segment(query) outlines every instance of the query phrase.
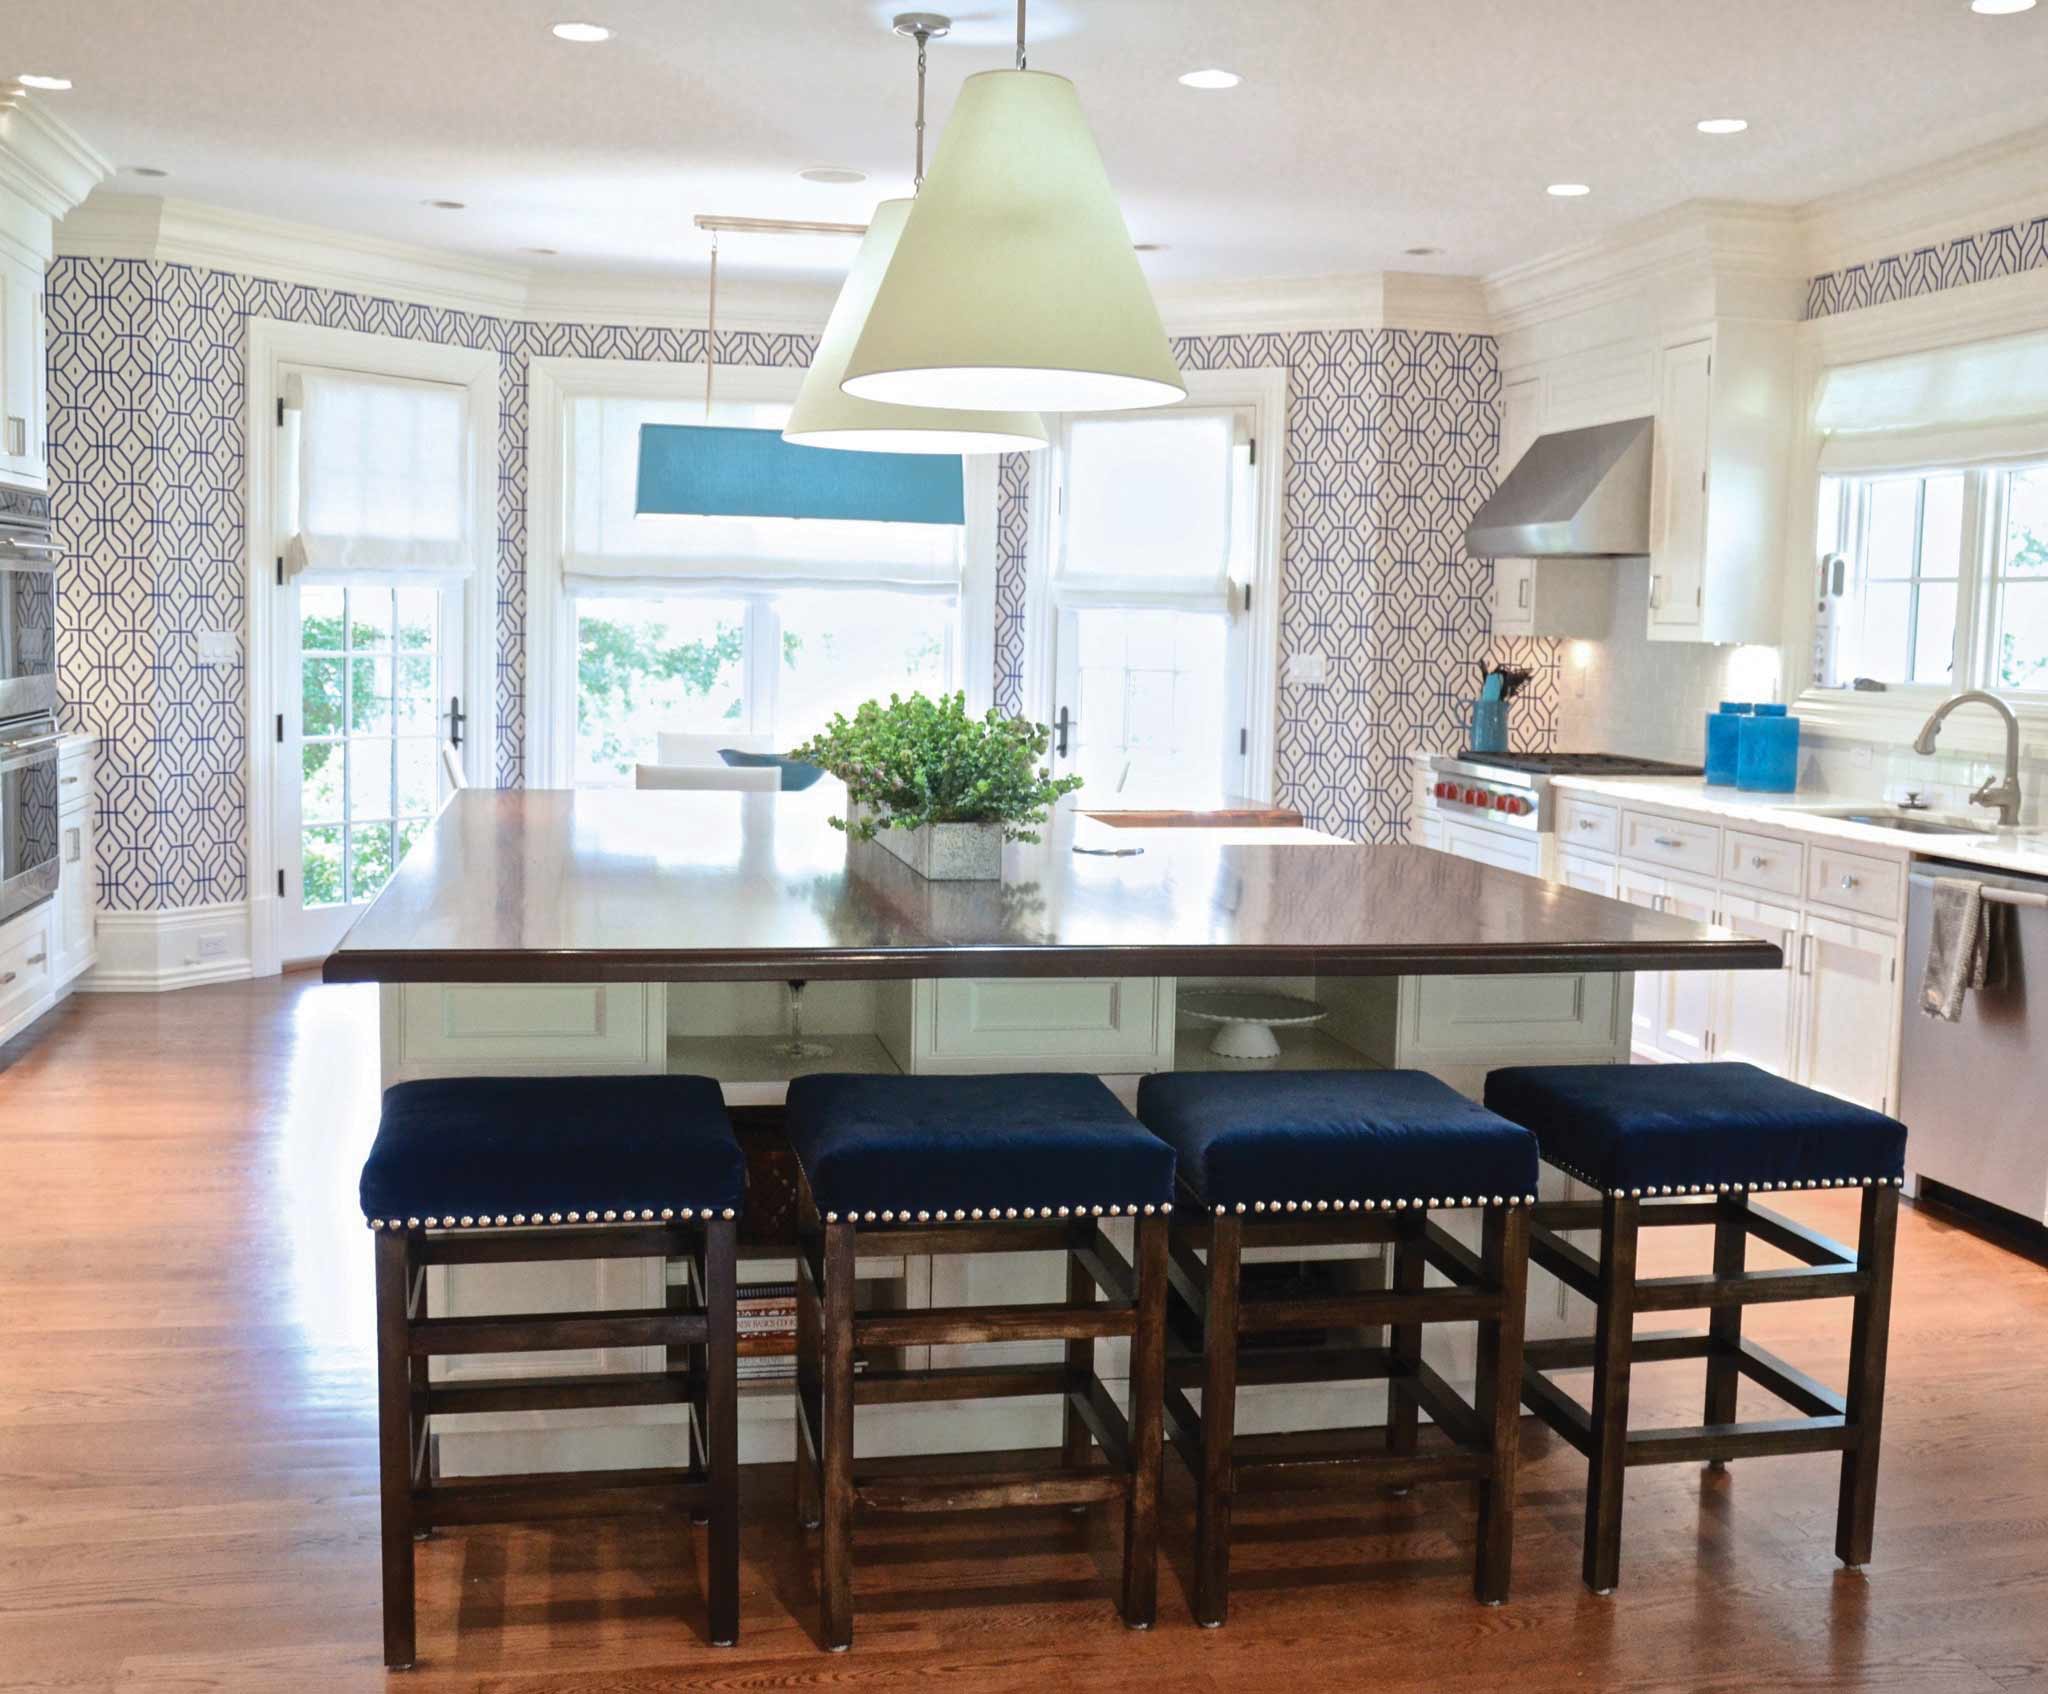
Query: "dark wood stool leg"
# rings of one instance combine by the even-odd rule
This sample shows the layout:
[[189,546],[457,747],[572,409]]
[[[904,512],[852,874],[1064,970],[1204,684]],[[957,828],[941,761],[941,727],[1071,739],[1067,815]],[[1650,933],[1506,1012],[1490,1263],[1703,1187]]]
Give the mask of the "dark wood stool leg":
[[[689,1459],[708,1481],[711,1473],[710,1394],[711,1375],[710,1350],[708,1346],[671,1347],[665,1351],[670,1371],[681,1367],[687,1374],[692,1435]],[[679,1227],[673,1231],[677,1241],[677,1254],[689,1268],[691,1282],[708,1318],[710,1307],[708,1267],[704,1241],[695,1229]],[[676,1290],[670,1290],[670,1308],[697,1309]],[[695,1526],[710,1523],[710,1509],[700,1508],[691,1511],[690,1520]]]
[[1502,1604],[1509,1596],[1520,1427],[1520,1405],[1527,1282],[1529,1211],[1524,1205],[1486,1208],[1482,1236],[1482,1262],[1485,1285],[1500,1292],[1503,1304],[1500,1320],[1478,1324],[1478,1368],[1474,1407],[1491,1432],[1492,1474],[1481,1486],[1475,1593],[1486,1604]]
[[824,1266],[820,1451],[822,1510],[821,1578],[824,1644],[832,1651],[843,1651],[852,1644],[851,1590],[853,1483],[855,1225],[833,1222],[824,1226]]
[[1201,1471],[1197,1478],[1197,1538],[1194,1605],[1196,1620],[1205,1627],[1219,1627],[1227,1618],[1232,1503],[1235,1481],[1232,1459],[1238,1355],[1237,1327],[1243,1226],[1236,1217],[1219,1215],[1214,1219],[1207,1269],[1207,1292],[1203,1334],[1203,1380],[1201,1406]]
[[1168,1224],[1164,1215],[1136,1219],[1133,1259],[1137,1280],[1137,1300],[1130,1348],[1128,1429],[1130,1473],[1126,1512],[1122,1604],[1125,1624],[1132,1629],[1151,1628],[1156,1614],[1159,1502],[1163,1441],[1164,1355],[1167,1284]]
[[[1390,1286],[1395,1292],[1416,1293],[1423,1289],[1426,1264],[1422,1244],[1427,1214],[1413,1211],[1398,1218]],[[1412,1456],[1417,1450],[1420,1405],[1398,1373],[1388,1379],[1387,1442],[1389,1453]],[[1390,1325],[1389,1348],[1396,1361],[1411,1365],[1420,1360],[1422,1347],[1422,1326],[1418,1324]],[[1408,1491],[1405,1487],[1393,1491],[1404,1496]]]
[[806,1183],[798,1181],[800,1210],[796,1283],[796,1391],[798,1406],[795,1434],[794,1493],[797,1521],[805,1530],[818,1528],[822,1518],[818,1468],[822,1456],[813,1451],[813,1442],[822,1438],[822,1325],[818,1290],[806,1268],[812,1263],[822,1264],[822,1235],[816,1210]]
[[704,1436],[710,1493],[708,1575],[709,1632],[712,1645],[729,1646],[737,1643],[739,1607],[739,1529],[737,1431],[737,1329],[736,1222],[727,1217],[705,1225],[705,1286],[708,1339],[706,1354],[708,1388]]
[[401,1231],[384,1231],[375,1236],[384,1663],[391,1669],[409,1668],[416,1660],[416,1643],[412,1493],[412,1394],[409,1309],[412,1269],[409,1237]]
[[[1732,1303],[1711,1309],[1708,1330],[1715,1349],[1708,1355],[1703,1423],[1709,1426],[1735,1423],[1740,1372],[1735,1361],[1742,1335],[1742,1306]],[[1716,1200],[1713,1269],[1716,1278],[1742,1275],[1746,1266],[1748,1196],[1744,1193],[1723,1194]],[[1726,1470],[1726,1460],[1709,1460],[1709,1469]]]
[[1615,1193],[1605,1197],[1602,1211],[1599,1297],[1596,1306],[1595,1368],[1591,1412],[1591,1444],[1582,1569],[1586,1585],[1599,1595],[1614,1591],[1618,1578],[1627,1441],[1639,1201]]
[[1863,1191],[1858,1244],[1858,1264],[1868,1277],[1868,1287],[1854,1302],[1846,1414],[1847,1425],[1857,1432],[1856,1444],[1843,1454],[1839,1494],[1836,1554],[1848,1567],[1860,1567],[1868,1563],[1873,1544],[1875,1499],[1879,1468],[1899,1190],[1890,1184],[1867,1186]]
[[[1093,1443],[1087,1425],[1070,1393],[1064,1407],[1063,1462],[1070,1467],[1085,1466],[1089,1461]],[[1068,1305],[1090,1303],[1096,1295],[1096,1282],[1079,1258],[1068,1252],[1066,1298]],[[1093,1340],[1073,1340],[1065,1343],[1065,1361],[1070,1383],[1084,1383],[1095,1367],[1095,1348]],[[1099,1225],[1077,1225],[1069,1241],[1092,1241]],[[1085,1505],[1069,1508],[1077,1515],[1086,1513]]]

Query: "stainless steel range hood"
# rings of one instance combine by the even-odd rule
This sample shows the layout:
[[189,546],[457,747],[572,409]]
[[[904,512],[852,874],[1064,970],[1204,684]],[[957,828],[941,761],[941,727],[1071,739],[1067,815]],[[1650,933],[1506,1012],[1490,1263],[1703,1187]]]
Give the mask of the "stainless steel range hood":
[[1648,555],[1653,420],[1647,417],[1540,436],[1527,450],[1492,497],[1481,507],[1465,534],[1472,553],[1486,557],[1632,557]]

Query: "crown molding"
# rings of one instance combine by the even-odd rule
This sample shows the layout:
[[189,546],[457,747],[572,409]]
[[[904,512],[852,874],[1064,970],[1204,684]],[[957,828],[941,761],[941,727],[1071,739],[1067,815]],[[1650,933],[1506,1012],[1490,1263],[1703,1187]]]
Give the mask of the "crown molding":
[[1811,202],[1798,211],[1805,237],[1804,252],[1809,275],[1823,274],[2048,214],[2048,126],[2042,126],[1939,162]]
[[0,107],[0,183],[52,221],[63,218],[112,173],[113,165],[72,129],[24,95]]
[[1154,294],[1170,335],[1192,336],[1386,328],[1466,334],[1490,331],[1486,306],[1477,278],[1405,272],[1377,272],[1307,278],[1172,282],[1155,285]]
[[1723,315],[1795,321],[1803,315],[1808,275],[1797,213],[1788,207],[1699,199],[1641,219],[1601,237],[1491,274],[1483,280],[1483,294],[1496,335],[1506,336],[1646,295],[1659,297],[1658,317],[1676,321]]
[[[593,322],[651,327],[700,328],[706,323],[707,289],[699,279],[624,279],[499,263],[315,226],[235,212],[187,200],[97,192],[63,219],[56,230],[55,253],[64,256],[146,261],[193,266],[515,320]],[[816,333],[829,315],[837,287],[728,284],[720,290],[720,329]]]

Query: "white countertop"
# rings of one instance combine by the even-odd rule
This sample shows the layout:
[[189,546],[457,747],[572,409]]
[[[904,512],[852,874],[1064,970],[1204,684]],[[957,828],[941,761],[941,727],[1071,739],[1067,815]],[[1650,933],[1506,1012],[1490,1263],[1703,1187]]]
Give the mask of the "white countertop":
[[1907,855],[1938,858],[2028,874],[2048,876],[2048,829],[1999,830],[1994,827],[1972,835],[1924,835],[1815,815],[1817,809],[1836,810],[1861,804],[1876,812],[1891,809],[1886,801],[1807,793],[1766,795],[1708,786],[1698,777],[1648,777],[1614,778],[1556,777],[1550,783],[1557,792],[1674,813],[1688,813],[1787,834]]

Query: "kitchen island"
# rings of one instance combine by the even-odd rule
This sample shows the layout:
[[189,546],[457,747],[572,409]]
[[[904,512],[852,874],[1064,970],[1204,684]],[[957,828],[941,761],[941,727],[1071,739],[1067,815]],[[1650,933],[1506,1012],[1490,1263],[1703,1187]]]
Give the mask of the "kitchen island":
[[[1040,843],[1009,846],[1000,883],[927,883],[878,845],[852,842],[828,824],[839,791],[824,784],[807,795],[467,790],[457,795],[323,968],[327,982],[380,984],[383,1080],[468,1074],[690,1072],[719,1080],[750,1148],[749,1276],[770,1286],[789,1281],[789,1171],[776,1120],[789,1077],[804,1070],[961,1074],[1024,1070],[1092,1071],[1128,1098],[1145,1072],[1235,1064],[1209,1053],[1207,1031],[1179,1028],[1178,994],[1207,981],[1252,982],[1317,999],[1329,1012],[1319,1028],[1284,1032],[1278,1066],[1424,1068],[1475,1094],[1489,1067],[1514,1062],[1626,1062],[1634,971],[1776,969],[1782,956],[1772,944],[1413,846],[1359,847],[1296,829],[1118,829],[1062,808]],[[437,1439],[444,1474],[673,1461],[676,1407],[484,1415]],[[676,1266],[609,1260],[586,1267],[438,1267],[428,1293],[438,1314],[658,1304]],[[863,1261],[873,1300],[907,1306],[972,1304],[999,1278],[1005,1300],[1061,1297],[1057,1254]],[[1023,1400],[965,1409],[926,1405],[879,1408],[861,1427],[876,1452],[1034,1444],[1059,1422],[1058,1404]],[[1357,1421],[1360,1389],[1323,1385],[1248,1396],[1239,1421],[1246,1430]],[[744,1396],[743,1458],[784,1460],[792,1442],[787,1385],[765,1380]],[[781,1051],[791,981],[805,981],[804,1028],[833,1051],[796,1060]],[[565,1372],[651,1368],[635,1349],[560,1361]],[[1535,1278],[1531,1334],[1562,1315],[1554,1286]],[[1306,1266],[1302,1274],[1376,1278],[1385,1267],[1355,1260]],[[437,1363],[471,1381],[497,1369],[488,1355]],[[1451,1354],[1439,1366],[1462,1378],[1470,1363]]]

